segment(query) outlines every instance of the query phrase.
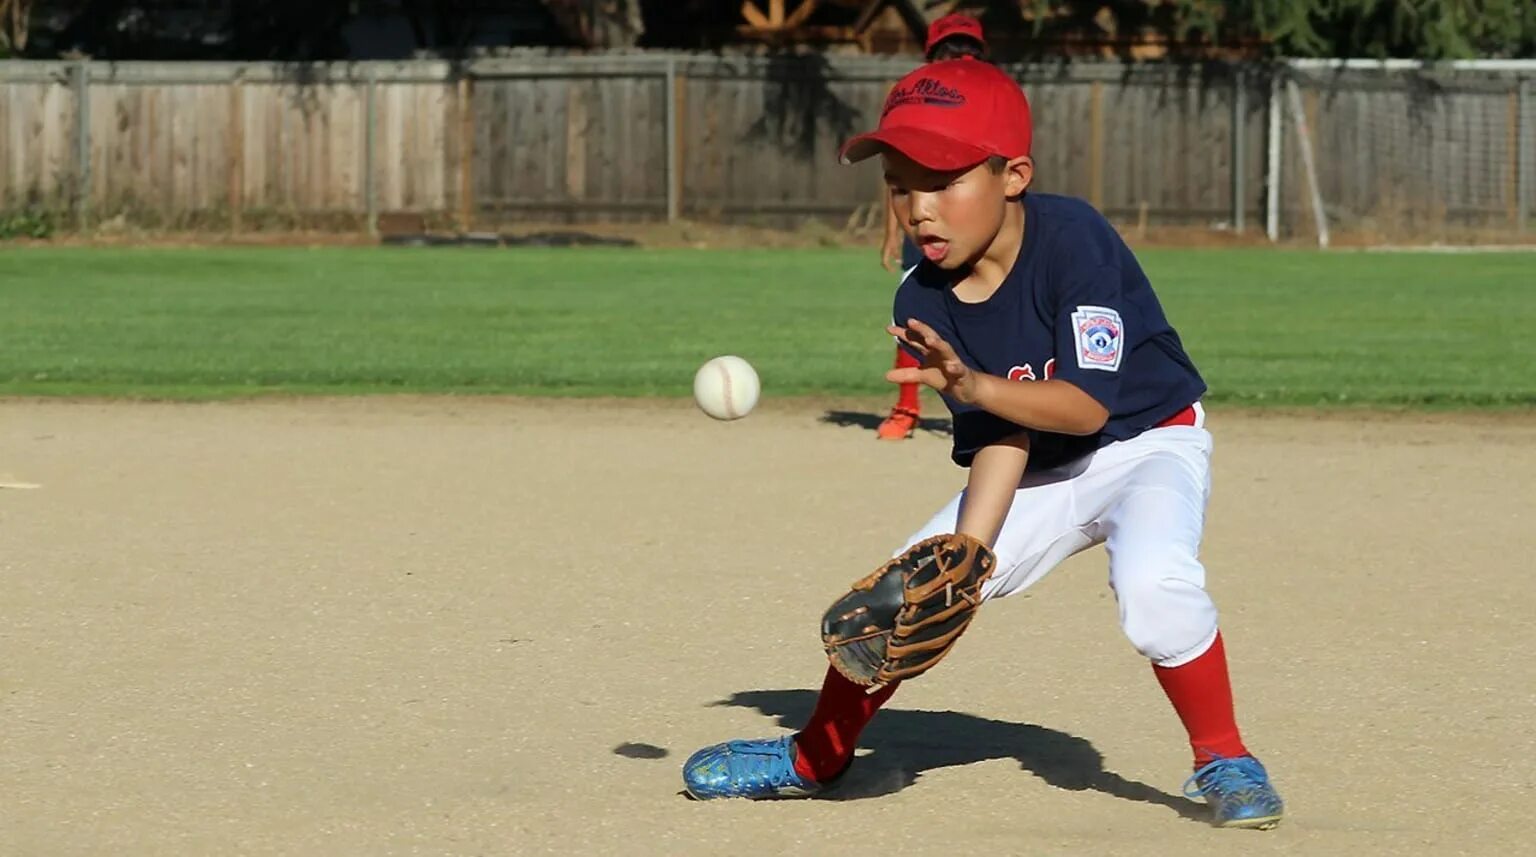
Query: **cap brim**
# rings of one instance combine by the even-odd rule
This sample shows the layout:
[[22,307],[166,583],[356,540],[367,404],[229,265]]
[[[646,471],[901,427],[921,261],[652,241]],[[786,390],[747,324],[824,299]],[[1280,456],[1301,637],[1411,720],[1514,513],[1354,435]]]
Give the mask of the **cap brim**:
[[846,142],[839,153],[842,164],[852,164],[879,154],[886,148],[892,149],[927,168],[942,171],[966,169],[986,161],[992,153],[981,147],[961,141],[932,130],[908,126],[897,126],[855,136]]

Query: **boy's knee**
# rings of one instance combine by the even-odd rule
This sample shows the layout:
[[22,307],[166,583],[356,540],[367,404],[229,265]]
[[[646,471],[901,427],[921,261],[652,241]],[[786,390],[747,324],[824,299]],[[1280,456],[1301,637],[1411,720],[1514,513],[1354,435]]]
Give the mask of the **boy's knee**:
[[1161,665],[1174,665],[1198,654],[1201,647],[1208,645],[1217,628],[1217,613],[1214,603],[1201,584],[1201,575],[1179,574],[1188,571],[1172,561],[1146,573],[1118,576],[1116,591],[1123,631],[1134,647],[1143,655]]

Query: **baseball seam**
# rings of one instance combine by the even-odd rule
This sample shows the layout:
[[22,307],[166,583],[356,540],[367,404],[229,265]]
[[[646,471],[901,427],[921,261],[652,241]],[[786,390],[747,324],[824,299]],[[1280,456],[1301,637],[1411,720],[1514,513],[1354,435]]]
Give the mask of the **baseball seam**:
[[727,419],[736,419],[731,382],[731,374],[726,363],[722,361],[716,365],[722,375],[723,405]]

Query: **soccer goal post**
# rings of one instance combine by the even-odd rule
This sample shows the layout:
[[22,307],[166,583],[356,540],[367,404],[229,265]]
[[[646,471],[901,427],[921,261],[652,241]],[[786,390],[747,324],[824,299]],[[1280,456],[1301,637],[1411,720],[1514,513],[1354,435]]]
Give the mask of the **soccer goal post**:
[[1532,223],[1536,202],[1536,60],[1491,60],[1425,64],[1414,61],[1290,60],[1283,65],[1270,97],[1267,233],[1271,239],[1307,236],[1320,244],[1478,244],[1536,241]]

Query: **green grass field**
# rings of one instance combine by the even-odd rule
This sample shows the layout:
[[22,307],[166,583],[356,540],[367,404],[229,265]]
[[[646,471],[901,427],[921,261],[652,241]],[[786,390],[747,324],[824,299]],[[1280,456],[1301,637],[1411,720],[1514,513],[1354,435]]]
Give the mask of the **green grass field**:
[[[892,348],[884,332],[894,280],[874,265],[874,250],[518,250],[353,248],[167,249],[39,248],[0,252],[0,395],[64,395],[199,399],[265,393],[499,393],[545,395],[686,395],[696,365],[718,353],[739,353],[759,367],[767,395],[880,393]],[[1294,405],[1495,406],[1536,405],[1536,254],[1372,254],[1243,249],[1145,251],[1143,263],[1218,401]]]

